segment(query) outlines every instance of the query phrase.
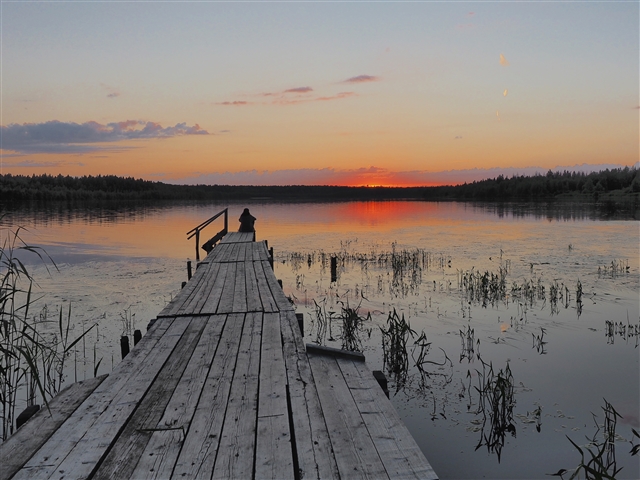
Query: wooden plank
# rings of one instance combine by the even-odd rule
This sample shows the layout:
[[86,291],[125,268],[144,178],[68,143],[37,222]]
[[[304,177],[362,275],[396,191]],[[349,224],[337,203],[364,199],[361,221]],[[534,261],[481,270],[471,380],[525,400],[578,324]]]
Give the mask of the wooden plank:
[[227,272],[229,267],[229,263],[219,264],[219,269],[214,279],[212,287],[209,293],[209,295],[201,309],[200,313],[213,314],[217,313],[220,300],[227,276]]
[[211,295],[211,293],[215,286],[215,282],[220,272],[222,265],[218,263],[213,263],[207,273],[207,281],[203,283],[203,288],[195,299],[195,301],[185,313],[210,313],[208,312],[203,312],[203,308]]
[[385,468],[377,452],[358,409],[335,359],[324,355],[309,354],[309,360],[328,430],[339,473],[341,479],[362,478],[373,478],[377,479],[388,478]]
[[227,269],[227,274],[222,289],[220,301],[216,313],[229,313],[233,312],[233,305],[236,273],[237,267],[237,263],[229,263]]
[[118,437],[101,464],[94,478],[102,480],[117,478],[137,478],[132,473],[160,420],[163,416],[173,392],[178,384],[200,339],[208,318],[196,317],[190,320],[187,328],[177,344],[172,354],[167,361],[146,394]]
[[339,479],[339,475],[318,395],[303,342],[294,312],[290,311],[285,311],[279,313],[283,344],[283,348],[289,392],[299,474],[299,478],[320,480],[325,479]]
[[151,478],[160,479],[169,478],[180,453],[186,433],[190,428],[192,419],[195,413],[199,398],[206,382],[210,367],[219,344],[226,319],[226,315],[209,317],[205,328],[186,368],[179,382],[174,391],[162,417],[155,426],[156,431],[152,432],[148,443],[130,478],[141,479]]
[[61,391],[45,405],[31,418],[12,435],[0,444],[0,479],[7,479],[13,476],[50,437],[100,384],[108,375],[103,375],[95,378],[71,384]]
[[437,476],[389,400],[384,394],[367,365],[359,361],[355,361],[345,358],[338,358],[337,362],[364,421],[372,440],[390,478],[397,479],[426,479],[437,480]]
[[229,232],[223,239],[220,243],[233,243],[254,242],[255,232]]
[[253,260],[253,246],[256,242],[252,242],[243,244],[244,246],[244,255],[241,261],[250,262]]
[[252,260],[254,261],[269,260],[269,255],[265,240],[260,242],[255,242],[251,244],[252,252]]
[[189,323],[181,320],[172,321],[167,319],[154,327],[116,368],[51,437],[16,475],[15,479],[45,478],[61,470],[72,472],[79,477],[87,477],[94,468],[149,387],[183,333]]
[[255,262],[250,261],[246,265],[246,269],[245,273],[246,277],[246,286],[245,284],[247,305],[246,307],[248,312],[257,311],[262,311],[262,304],[258,287],[258,283],[255,268]]
[[201,278],[195,290],[189,295],[189,299],[177,310],[176,315],[190,315],[200,313],[204,304],[206,301],[214,281],[218,274],[221,267],[219,263],[211,263],[207,269],[206,276]]
[[246,260],[247,251],[251,244],[249,243],[239,243],[238,246],[239,247],[238,252],[237,261],[241,262],[245,262]]
[[160,313],[158,317],[172,316],[176,315],[179,309],[189,300],[190,296],[194,294],[205,275],[206,268],[202,267],[195,271],[191,279],[187,282],[186,286],[182,289],[178,293]]
[[280,319],[278,313],[264,314],[263,324],[260,369],[260,386],[258,400],[258,414],[255,469],[255,478],[264,479],[279,479],[294,478],[294,466],[288,410],[286,384],[287,383],[280,330]]
[[239,252],[242,244],[238,243],[234,243],[236,244],[233,244],[232,252],[230,256],[230,261],[237,262],[239,257]]
[[279,284],[271,267],[268,261],[262,261],[263,268],[267,282],[274,298],[278,305],[279,310],[294,310],[294,307],[289,300],[285,295],[282,288]]
[[260,368],[260,353],[261,333],[263,320],[261,313],[247,313],[246,317],[229,397],[218,453],[213,471],[213,479],[237,479],[252,478],[256,428],[256,413],[258,405],[258,383]]
[[172,475],[179,479],[210,478],[214,467],[230,391],[244,323],[244,314],[232,314],[227,317],[219,344],[200,397]]
[[234,290],[232,312],[247,312],[247,301],[246,278],[246,269],[252,267],[250,264],[247,268],[246,262],[238,262],[236,268],[235,285]]
[[274,312],[279,311],[278,306],[269,286],[267,280],[264,270],[264,262],[253,262],[257,281],[259,294],[264,312]]
[[230,245],[221,243],[216,245],[212,251],[207,258],[212,262],[220,262],[220,259],[224,257],[228,252]]

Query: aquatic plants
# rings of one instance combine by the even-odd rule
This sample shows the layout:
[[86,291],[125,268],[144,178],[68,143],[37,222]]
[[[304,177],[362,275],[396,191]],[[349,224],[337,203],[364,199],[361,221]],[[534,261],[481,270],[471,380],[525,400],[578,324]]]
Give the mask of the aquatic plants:
[[[591,438],[587,437],[588,444],[582,447],[576,444],[568,435],[567,438],[580,454],[581,458],[579,465],[569,479],[571,480],[579,478],[580,473],[584,473],[585,480],[614,480],[618,474],[623,469],[617,467],[615,446],[617,418],[623,418],[608,401],[604,399],[605,406],[601,407],[604,412],[604,423],[602,426],[602,438],[598,438],[601,430],[601,425],[599,425],[595,414],[592,414],[596,427],[596,431]],[[636,455],[638,446],[634,446],[631,451],[632,455]],[[635,430],[633,430],[635,436],[639,436]]]
[[[364,329],[363,325],[365,321],[371,320],[371,315],[370,311],[366,317],[362,317],[359,313],[360,304],[356,308],[351,308],[348,303],[343,305],[339,317],[342,322],[342,332],[341,337],[343,350],[362,352],[362,340],[360,336]],[[371,334],[371,329],[368,329],[367,332],[370,337]]]
[[396,391],[400,390],[406,383],[409,367],[408,352],[407,345],[410,337],[415,336],[416,332],[412,330],[409,324],[405,319],[404,314],[401,317],[394,308],[392,312],[390,312],[386,322],[386,328],[381,326],[379,327],[382,334],[383,360],[385,366],[389,373],[391,373],[396,383]]
[[1,424],[0,439],[4,440],[15,431],[16,414],[19,403],[24,401],[27,406],[36,405],[38,394],[45,403],[58,392],[63,382],[66,360],[75,346],[92,327],[74,340],[69,339],[70,309],[65,321],[61,308],[58,315],[57,328],[45,332],[45,326],[52,323],[46,305],[37,315],[32,317],[30,310],[35,300],[32,296],[32,288],[35,281],[21,259],[19,254],[31,254],[37,256],[42,262],[49,261],[55,268],[55,264],[42,249],[26,244],[20,236],[23,229],[18,227],[13,231],[7,228],[0,229],[1,238],[0,251],[0,420]]
[[476,413],[483,416],[480,440],[475,449],[477,450],[484,445],[489,452],[496,453],[499,463],[507,432],[516,437],[516,430],[513,411],[515,404],[515,393],[513,376],[508,362],[504,370],[500,369],[496,374],[491,363],[487,364],[482,360],[482,371],[476,370],[478,377],[478,386],[474,388],[479,394],[478,408]]

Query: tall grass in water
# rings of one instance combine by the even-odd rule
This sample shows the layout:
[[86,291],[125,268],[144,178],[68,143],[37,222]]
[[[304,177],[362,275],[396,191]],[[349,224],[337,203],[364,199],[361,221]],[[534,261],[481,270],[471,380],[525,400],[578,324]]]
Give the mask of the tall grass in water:
[[[33,278],[20,258],[19,253],[34,255],[44,262],[50,261],[55,268],[54,263],[42,249],[26,244],[20,235],[23,230],[19,228],[12,230],[6,227],[0,227],[0,419],[1,425],[0,440],[4,440],[14,432],[19,403],[25,402],[27,406],[35,405],[39,396],[45,403],[58,392],[62,383],[65,361],[76,344],[83,336],[69,341],[70,311],[65,320],[61,309],[59,313],[56,333],[43,333],[44,324],[51,323],[46,307],[37,315],[30,317],[30,309],[35,301],[32,296]],[[4,219],[0,215],[0,222]]]
[[[596,427],[596,431],[592,438],[586,437],[589,442],[586,446],[579,446],[567,436],[572,445],[578,450],[581,456],[581,461],[570,478],[572,480],[580,477],[580,473],[584,473],[584,478],[588,480],[605,479],[613,480],[623,468],[617,468],[615,449],[616,431],[617,418],[623,418],[608,401],[604,399],[605,404],[602,408],[604,412],[604,425],[599,425],[594,414],[593,416]],[[633,456],[637,453],[637,448],[634,446],[631,452]],[[601,430],[603,434],[603,438],[598,438]],[[638,436],[637,432],[633,430],[634,435]]]
[[505,442],[506,432],[515,437],[516,433],[513,410],[515,403],[515,396],[513,375],[507,362],[506,368],[495,373],[491,363],[482,362],[483,368],[482,372],[477,370],[479,386],[475,388],[479,392],[478,413],[482,413],[483,418],[480,441],[476,447],[476,450],[485,445],[489,452],[495,452],[500,463],[501,451]]
[[382,335],[383,357],[384,364],[388,371],[392,374],[396,384],[396,391],[402,389],[406,383],[409,367],[407,344],[410,337],[414,337],[416,333],[405,320],[404,313],[401,318],[395,309],[390,313],[387,322],[386,328],[380,327]]
[[362,317],[359,313],[359,309],[360,305],[352,309],[348,304],[342,306],[340,317],[342,321],[342,333],[341,337],[343,350],[361,352],[363,349],[361,334],[364,330],[370,337],[371,333],[371,329],[364,329],[363,323],[368,320],[372,320],[370,311],[366,317]]

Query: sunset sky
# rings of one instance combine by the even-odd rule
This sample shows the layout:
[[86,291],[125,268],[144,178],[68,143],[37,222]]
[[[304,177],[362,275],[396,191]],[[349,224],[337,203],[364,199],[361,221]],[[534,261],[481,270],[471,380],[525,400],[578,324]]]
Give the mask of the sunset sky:
[[505,174],[529,174],[557,168],[588,170],[635,165],[639,159],[639,2],[108,2],[1,2],[1,173],[84,175],[112,174],[175,183],[241,184],[428,185],[457,183]]

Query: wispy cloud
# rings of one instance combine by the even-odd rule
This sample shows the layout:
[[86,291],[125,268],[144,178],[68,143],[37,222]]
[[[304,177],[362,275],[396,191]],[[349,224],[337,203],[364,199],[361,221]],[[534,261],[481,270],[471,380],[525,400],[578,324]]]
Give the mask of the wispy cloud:
[[139,139],[167,138],[186,135],[208,135],[209,133],[198,125],[189,126],[185,123],[179,123],[171,127],[163,127],[155,122],[133,120],[111,123],[105,125],[92,121],[80,124],[72,122],[61,122],[55,120],[41,123],[10,124],[6,126],[0,126],[2,137],[1,149],[10,151],[26,153],[70,153],[81,154],[101,150],[118,150],[130,147],[117,147],[98,145],[97,144]]
[[[289,89],[279,93],[262,93],[258,96],[265,97],[269,99],[268,101],[258,102],[252,102],[240,100],[217,102],[216,105],[233,106],[258,105],[265,105],[288,106],[320,101],[327,101],[344,99],[350,97],[357,96],[357,93],[352,91],[346,91],[331,95],[306,95],[315,91],[310,87],[299,87],[297,88]],[[290,94],[299,94],[297,95],[288,95]]]
[[354,96],[358,96],[357,95],[356,93],[352,91],[347,91],[349,92],[341,92],[335,95],[331,96],[329,96],[319,97],[314,100],[318,101],[325,101],[336,100],[350,97]]
[[100,84],[103,89],[107,91],[107,95],[106,96],[111,99],[116,98],[120,96],[120,92],[116,89],[108,85],[102,83]]
[[509,66],[510,63],[509,62],[504,55],[504,54],[501,53],[500,56],[500,65],[505,66]]
[[381,77],[369,75],[359,75],[350,78],[344,81],[343,83],[362,83],[379,81]]
[[288,89],[283,92],[285,93],[308,93],[313,91],[313,88],[307,86],[305,87],[300,87]]

